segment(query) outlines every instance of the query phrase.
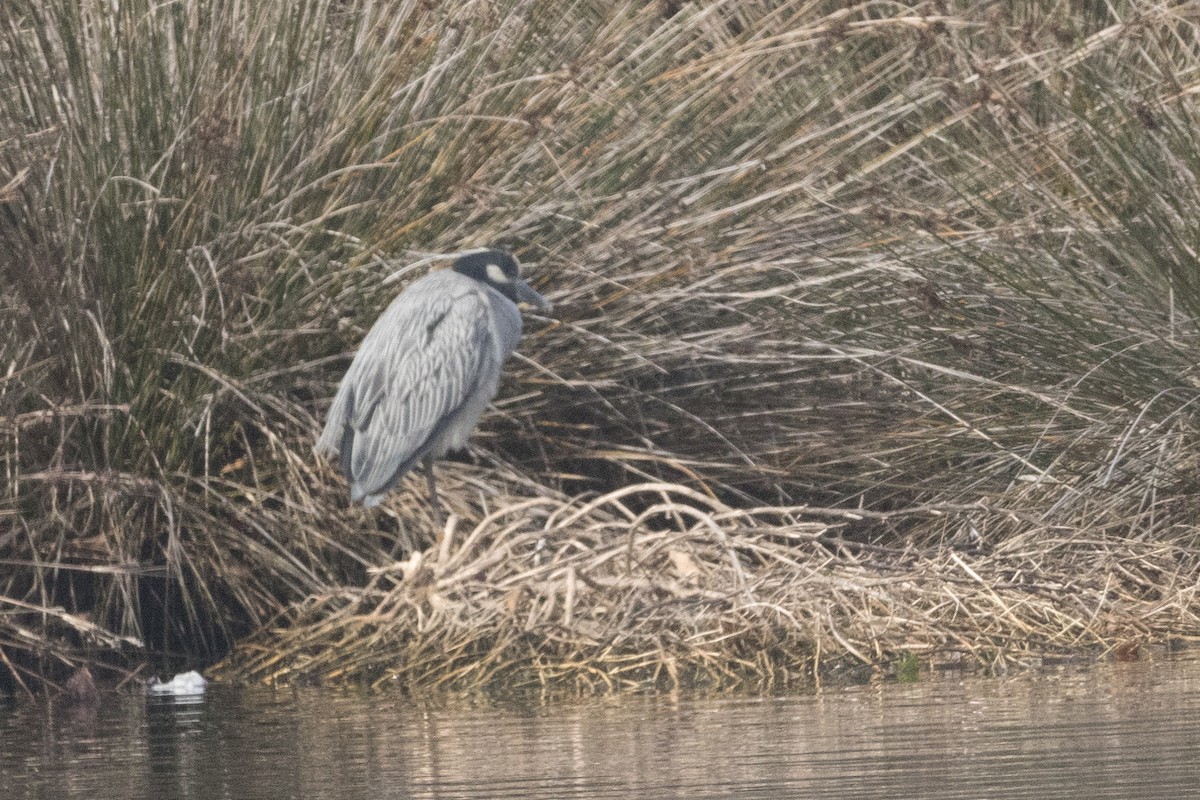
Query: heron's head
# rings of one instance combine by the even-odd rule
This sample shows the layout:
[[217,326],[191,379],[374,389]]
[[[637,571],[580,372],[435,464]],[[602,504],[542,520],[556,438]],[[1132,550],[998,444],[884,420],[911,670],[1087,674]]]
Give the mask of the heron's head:
[[519,274],[519,266],[516,258],[506,251],[495,249],[486,249],[468,253],[459,257],[451,266],[455,271],[479,281],[495,289],[515,303],[525,302],[547,310],[551,307],[549,301],[531,287]]

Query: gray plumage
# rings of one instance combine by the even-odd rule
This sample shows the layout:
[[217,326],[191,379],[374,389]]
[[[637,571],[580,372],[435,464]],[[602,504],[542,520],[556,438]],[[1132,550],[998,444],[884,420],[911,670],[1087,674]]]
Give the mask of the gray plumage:
[[497,392],[503,363],[517,347],[523,330],[518,300],[548,307],[547,301],[520,278],[515,258],[500,250],[484,250],[463,255],[448,269],[434,271],[413,282],[395,298],[366,335],[337,391],[315,450],[337,456],[351,488],[351,500],[362,500],[367,507],[377,505],[387,491],[421,460],[425,461],[433,504],[437,505],[431,462],[450,450],[463,448],[485,409]]

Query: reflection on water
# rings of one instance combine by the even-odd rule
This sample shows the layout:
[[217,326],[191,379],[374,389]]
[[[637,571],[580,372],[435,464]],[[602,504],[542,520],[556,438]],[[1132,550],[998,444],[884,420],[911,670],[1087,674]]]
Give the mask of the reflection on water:
[[315,690],[276,692],[211,686],[201,703],[179,704],[169,698],[109,697],[94,715],[24,701],[0,705],[0,785],[3,798],[416,798],[517,797],[525,798],[874,797],[961,798],[1189,797],[1200,783],[1200,659],[1190,657],[994,679],[941,676],[920,683],[846,687],[804,696],[673,700],[667,697],[620,697],[525,708],[514,703],[439,707],[410,703],[399,697]]

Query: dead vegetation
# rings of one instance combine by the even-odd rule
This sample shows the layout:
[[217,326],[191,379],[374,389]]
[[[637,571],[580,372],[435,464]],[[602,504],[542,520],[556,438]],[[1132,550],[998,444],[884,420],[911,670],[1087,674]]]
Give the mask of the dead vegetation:
[[[13,0],[0,7],[0,650],[5,683],[35,691],[87,663],[98,678],[147,663],[223,661],[222,674],[260,679],[397,680],[412,688],[508,681],[582,688],[669,683],[774,686],[858,662],[886,665],[902,655],[996,667],[1076,650],[1186,640],[1195,635],[1197,316],[1200,36],[1190,4],[724,2],[634,3],[534,0],[162,4],[141,0]],[[419,489],[398,492],[373,515],[346,506],[344,486],[309,448],[349,353],[420,254],[486,244],[511,246],[557,308],[552,318],[534,318],[470,460],[441,470],[458,528],[436,540]]]
[[1194,638],[1200,610],[1195,588],[1196,551],[1103,535],[1059,537],[1048,531],[1011,537],[985,552],[969,537],[930,548],[854,544],[836,533],[855,513],[796,508],[735,509],[678,485],[641,483],[585,502],[536,497],[503,507],[470,526],[455,516],[433,547],[374,570],[362,587],[339,587],[297,603],[217,666],[217,674],[270,682],[365,680],[412,691],[479,689],[574,691],[690,687],[772,689],[822,680],[854,664],[875,669],[914,656],[936,666],[995,668],[1036,665],[1048,657],[1089,656]]

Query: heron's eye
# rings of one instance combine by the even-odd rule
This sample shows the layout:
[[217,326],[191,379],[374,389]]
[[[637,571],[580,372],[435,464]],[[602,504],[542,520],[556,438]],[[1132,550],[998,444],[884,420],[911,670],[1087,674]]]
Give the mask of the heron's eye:
[[486,266],[486,273],[490,281],[497,283],[506,283],[510,281],[510,277],[506,274],[500,266],[494,263],[488,263]]

